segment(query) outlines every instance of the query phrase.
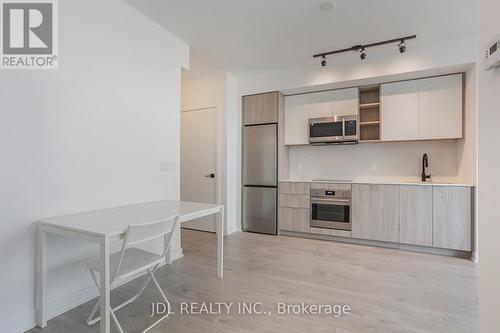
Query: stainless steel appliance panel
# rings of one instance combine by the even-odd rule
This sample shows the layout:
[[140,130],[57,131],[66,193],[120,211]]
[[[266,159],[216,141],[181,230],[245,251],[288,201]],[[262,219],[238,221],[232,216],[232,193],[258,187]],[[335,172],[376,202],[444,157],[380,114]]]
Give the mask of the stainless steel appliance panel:
[[349,144],[358,143],[359,138],[358,121],[358,115],[349,115],[347,116],[338,116],[319,118],[313,118],[309,119],[309,144]]
[[350,116],[344,116],[344,141],[349,142],[355,142],[359,140],[358,120],[358,116],[356,115],[352,115]]
[[335,116],[333,117],[315,118],[309,119],[309,142],[312,143],[337,142],[343,142],[344,132],[343,117],[339,116]]
[[335,190],[311,189],[311,216],[310,227],[344,230],[351,230],[352,225],[351,220],[351,209],[352,205],[351,198],[351,190]]
[[244,127],[243,150],[243,185],[258,185],[277,186],[277,124],[270,124],[264,125],[248,126]]
[[245,186],[243,190],[243,230],[247,231],[270,234],[274,235],[277,234],[277,188],[261,187],[251,187]]

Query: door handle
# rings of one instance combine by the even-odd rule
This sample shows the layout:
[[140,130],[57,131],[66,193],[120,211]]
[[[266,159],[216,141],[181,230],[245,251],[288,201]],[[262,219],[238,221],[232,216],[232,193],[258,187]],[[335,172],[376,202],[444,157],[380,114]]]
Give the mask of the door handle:
[[215,174],[214,173],[210,173],[210,174],[204,176],[204,177],[209,178],[215,178]]

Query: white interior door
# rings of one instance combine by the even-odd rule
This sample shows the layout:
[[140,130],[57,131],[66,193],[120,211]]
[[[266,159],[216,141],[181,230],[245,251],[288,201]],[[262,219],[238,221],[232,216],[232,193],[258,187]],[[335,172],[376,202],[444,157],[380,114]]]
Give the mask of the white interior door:
[[[219,176],[216,169],[217,149],[218,137],[217,132],[217,113],[216,108],[206,108],[201,110],[185,111],[181,112],[181,170],[180,174],[181,178],[181,200],[186,201],[209,203],[216,203],[217,197],[217,177]],[[206,231],[215,232],[216,222],[215,215],[206,217],[183,223],[181,227]],[[214,177],[209,176],[213,173]]]

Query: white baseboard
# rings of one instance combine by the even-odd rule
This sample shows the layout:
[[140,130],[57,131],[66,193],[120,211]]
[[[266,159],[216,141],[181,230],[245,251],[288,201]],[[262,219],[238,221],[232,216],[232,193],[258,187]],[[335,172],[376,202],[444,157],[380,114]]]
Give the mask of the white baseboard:
[[[97,297],[99,295],[95,285],[90,285],[75,292],[47,303],[47,314],[48,320],[52,319]],[[34,310],[27,313],[18,315],[0,324],[0,332],[15,333],[25,332],[35,327],[36,327],[36,311]],[[183,253],[182,248],[172,249],[170,260],[173,261],[183,257]],[[128,281],[124,281],[126,284]]]
[[169,263],[173,262],[174,261],[183,257],[183,252],[182,247],[180,247],[176,249],[171,249],[170,254]]
[[[98,296],[98,291],[94,285],[90,285],[75,292],[69,295],[67,295],[53,301],[47,303],[47,316],[49,320],[58,316]],[[36,313],[35,310],[15,317],[6,322],[2,323],[0,326],[0,332],[4,332],[15,333],[24,332],[33,328],[36,326]]]
[[4,322],[0,323],[0,332],[15,333],[23,332],[27,331],[36,326],[35,311],[18,315]]
[[237,232],[241,231],[242,230],[238,230],[238,228],[234,225],[230,225],[230,226],[228,225],[226,229],[226,235],[230,235]]

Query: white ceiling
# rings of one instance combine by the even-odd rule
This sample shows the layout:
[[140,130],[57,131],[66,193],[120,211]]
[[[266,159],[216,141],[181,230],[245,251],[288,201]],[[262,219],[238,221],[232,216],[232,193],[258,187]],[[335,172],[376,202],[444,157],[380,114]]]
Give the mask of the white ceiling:
[[270,70],[300,66],[315,61],[311,57],[315,53],[414,34],[418,35],[417,40],[409,41],[409,52],[420,44],[458,38],[478,32],[477,0],[335,0],[336,5],[331,11],[323,12],[319,7],[324,0],[150,0],[125,0],[130,4],[192,46],[191,75],[197,76],[223,69],[228,71],[239,72]]

